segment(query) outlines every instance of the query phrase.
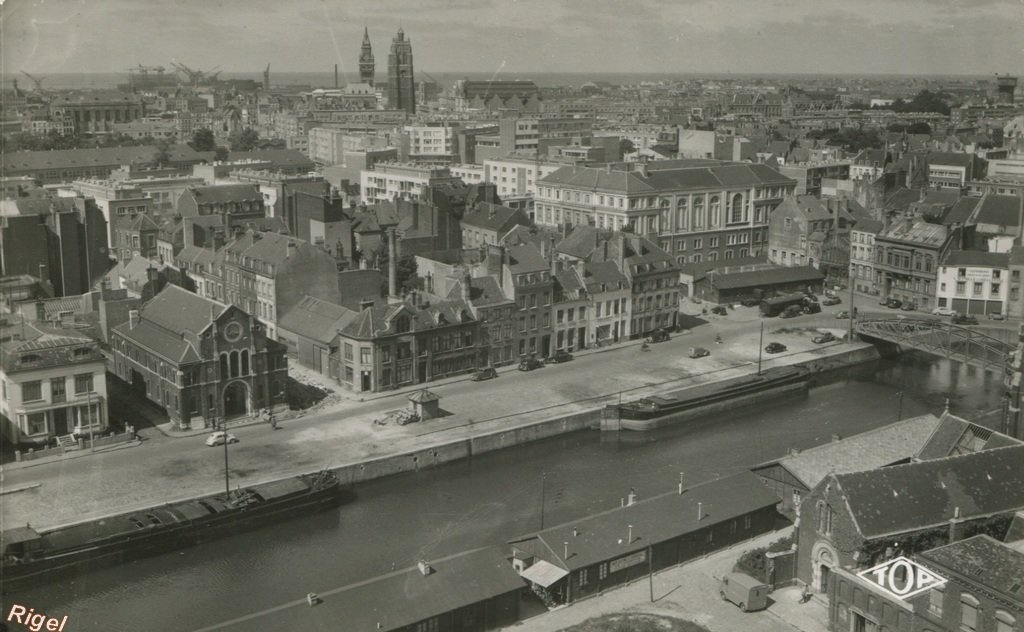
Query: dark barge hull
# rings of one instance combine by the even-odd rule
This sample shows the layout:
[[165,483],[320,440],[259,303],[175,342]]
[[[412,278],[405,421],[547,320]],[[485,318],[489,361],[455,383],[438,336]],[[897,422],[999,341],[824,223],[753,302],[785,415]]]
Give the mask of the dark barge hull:
[[663,396],[646,398],[618,406],[619,424],[623,430],[646,431],[687,420],[726,407],[733,407],[757,402],[786,393],[807,389],[810,372],[805,367],[787,366],[769,369],[759,375],[749,375],[732,378],[719,382],[698,385],[670,393]]
[[[286,520],[323,511],[353,499],[354,495],[350,488],[342,487],[335,478],[333,484],[280,499],[231,508],[212,514],[171,524],[147,525],[135,531],[124,532],[73,548],[57,549],[26,561],[4,560],[0,576],[0,592],[6,594],[108,567],[184,548]],[[84,524],[113,523],[181,509],[187,505],[218,504],[224,500],[223,494],[149,508]],[[70,528],[82,528],[78,525],[39,533],[42,539]],[[248,489],[258,491],[271,485],[255,486]]]

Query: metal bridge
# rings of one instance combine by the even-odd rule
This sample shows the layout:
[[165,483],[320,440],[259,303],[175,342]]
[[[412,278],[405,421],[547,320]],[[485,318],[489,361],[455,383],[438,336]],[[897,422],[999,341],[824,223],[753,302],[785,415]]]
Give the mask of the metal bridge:
[[1016,348],[1009,343],[981,332],[974,328],[958,326],[946,321],[923,319],[889,318],[885,319],[857,319],[855,326],[857,333],[863,336],[882,340],[962,362],[1002,372],[1008,368],[1010,355]]

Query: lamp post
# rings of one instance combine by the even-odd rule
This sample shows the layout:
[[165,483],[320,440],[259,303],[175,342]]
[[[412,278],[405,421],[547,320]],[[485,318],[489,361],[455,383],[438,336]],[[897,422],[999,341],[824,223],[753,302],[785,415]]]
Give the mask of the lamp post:
[[758,366],[757,375],[762,375],[762,364],[763,344],[764,322],[762,319],[760,326],[760,339],[758,347]]
[[229,502],[230,498],[229,467],[228,462],[228,437],[226,419],[221,422],[221,427],[223,434],[224,458],[224,471],[226,495],[225,499]]
[[86,415],[89,425],[90,449],[91,453],[95,451],[94,438],[94,427],[91,404],[92,396],[92,388],[87,393],[87,408]]

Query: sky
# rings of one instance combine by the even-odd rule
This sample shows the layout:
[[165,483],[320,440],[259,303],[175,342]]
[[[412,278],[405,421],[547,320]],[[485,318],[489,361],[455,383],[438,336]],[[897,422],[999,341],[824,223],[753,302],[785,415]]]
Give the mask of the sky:
[[205,69],[218,66],[226,72],[260,73],[269,62],[273,71],[331,72],[336,63],[344,77],[355,80],[364,24],[369,29],[379,75],[385,74],[389,43],[400,25],[412,42],[415,70],[430,73],[542,73],[759,73],[977,75],[1024,74],[1024,0],[330,0],[0,0],[0,69],[6,77],[29,73],[123,72],[137,64],[169,66],[171,61]]

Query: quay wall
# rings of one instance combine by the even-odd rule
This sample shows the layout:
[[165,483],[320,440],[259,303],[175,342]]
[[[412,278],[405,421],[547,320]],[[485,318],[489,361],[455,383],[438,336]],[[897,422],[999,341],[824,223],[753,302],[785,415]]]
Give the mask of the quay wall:
[[[589,428],[600,428],[604,404],[589,410],[524,424],[463,439],[445,441],[413,451],[371,459],[334,468],[343,484],[353,484],[442,464],[559,435]],[[807,367],[814,373],[834,370],[872,361],[900,353],[899,347],[891,344],[874,345],[865,343],[850,349],[833,350],[827,348],[813,351],[815,358],[797,360],[794,364]],[[712,406],[702,410],[702,414],[736,406],[736,401]]]

